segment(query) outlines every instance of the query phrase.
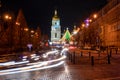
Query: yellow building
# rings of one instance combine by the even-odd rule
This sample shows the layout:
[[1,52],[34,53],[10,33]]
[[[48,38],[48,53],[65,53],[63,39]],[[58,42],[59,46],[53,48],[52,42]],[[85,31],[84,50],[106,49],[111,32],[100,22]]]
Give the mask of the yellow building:
[[98,31],[95,31],[99,33],[99,40],[101,40],[101,44],[99,45],[108,46],[113,46],[120,47],[120,0],[110,0],[107,5],[102,8],[97,14],[98,16],[98,18],[93,21],[90,25],[90,28]]

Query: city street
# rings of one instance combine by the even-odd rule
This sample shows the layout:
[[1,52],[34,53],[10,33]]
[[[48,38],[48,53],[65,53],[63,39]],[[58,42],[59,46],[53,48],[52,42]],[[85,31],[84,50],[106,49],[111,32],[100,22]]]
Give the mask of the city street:
[[119,69],[120,65],[119,63],[120,59],[120,57],[119,53],[117,57],[114,53],[113,57],[118,59],[116,60],[111,61],[111,64],[96,64],[93,66],[92,66],[89,64],[74,64],[69,61],[68,58],[66,58],[65,63],[66,64],[62,64],[56,67],[45,69],[33,71],[24,72],[20,73],[10,74],[6,75],[2,75],[0,76],[0,80],[120,80],[120,67]]
[[44,1],[38,0],[0,0],[0,80],[120,80],[120,0],[42,0]]
[[[117,66],[113,65],[105,65],[92,67],[87,65],[88,66],[80,65],[76,65],[72,66],[74,65],[67,66],[64,65],[54,68],[42,70],[32,72],[28,72],[15,74],[10,75],[0,76],[0,80],[35,80],[33,79],[38,80],[119,80],[120,78],[120,72],[119,74],[120,69],[117,69]],[[118,70],[113,70],[116,69]]]

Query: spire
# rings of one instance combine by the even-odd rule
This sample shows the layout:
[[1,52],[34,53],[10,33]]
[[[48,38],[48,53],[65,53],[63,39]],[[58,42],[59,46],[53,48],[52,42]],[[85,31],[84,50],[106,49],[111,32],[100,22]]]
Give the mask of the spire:
[[57,10],[55,10],[55,16],[57,16]]
[[54,12],[53,20],[58,20],[59,19],[56,8]]

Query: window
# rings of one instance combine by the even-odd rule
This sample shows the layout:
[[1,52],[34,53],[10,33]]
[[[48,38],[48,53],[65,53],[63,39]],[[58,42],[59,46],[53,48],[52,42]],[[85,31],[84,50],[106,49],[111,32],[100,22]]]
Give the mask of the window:
[[55,24],[56,26],[56,21]]
[[57,33],[55,33],[55,38],[57,38]]

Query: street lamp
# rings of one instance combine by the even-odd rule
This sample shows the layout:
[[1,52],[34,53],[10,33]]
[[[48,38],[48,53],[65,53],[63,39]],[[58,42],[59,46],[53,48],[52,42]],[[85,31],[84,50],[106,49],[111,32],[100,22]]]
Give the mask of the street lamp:
[[7,14],[4,16],[5,20],[11,20],[13,18],[9,15]]
[[32,35],[34,32],[34,30],[31,30]]
[[22,44],[23,46],[22,41],[22,29],[20,25],[22,25],[18,22],[16,22],[16,25],[20,27],[19,30],[19,49],[22,50]]
[[24,31],[28,31],[29,29],[28,28],[24,28]]
[[19,22],[15,22],[17,23],[15,24],[19,26],[21,24]]
[[12,29],[13,31],[13,26],[11,22],[12,21],[12,17],[8,14],[5,14],[4,17],[5,22],[5,26],[3,26],[7,28],[10,27],[10,35],[9,33],[8,37],[9,35],[8,40],[9,47],[12,47],[13,37],[13,33]]
[[94,14],[93,17],[95,19],[99,16],[96,14]]
[[85,26],[85,25],[83,22],[82,26],[82,30]]

